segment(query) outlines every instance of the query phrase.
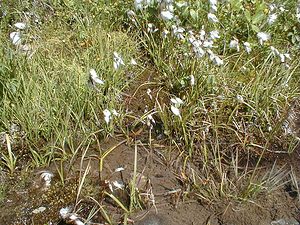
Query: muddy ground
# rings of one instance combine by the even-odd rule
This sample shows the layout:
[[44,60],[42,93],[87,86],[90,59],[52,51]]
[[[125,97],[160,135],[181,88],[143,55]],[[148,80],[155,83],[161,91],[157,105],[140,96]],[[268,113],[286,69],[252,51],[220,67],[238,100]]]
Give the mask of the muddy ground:
[[[135,148],[136,146],[138,155],[137,166],[137,185],[141,198],[141,209],[137,209],[135,214],[129,218],[128,224],[133,223],[142,225],[183,224],[239,225],[263,225],[280,224],[280,218],[293,225],[300,221],[300,208],[298,195],[287,185],[267,196],[259,196],[251,202],[241,204],[231,201],[208,205],[203,203],[193,196],[184,197],[183,188],[180,183],[175,172],[175,168],[167,164],[168,151],[166,146],[157,144],[150,148],[140,142],[131,143],[120,139],[110,139],[106,140],[101,146],[91,146],[84,158],[73,159],[73,163],[69,161],[62,165],[65,178],[63,186],[58,172],[58,165],[52,163],[50,167],[37,170],[29,174],[19,174],[19,177],[3,180],[8,183],[9,189],[4,201],[1,205],[0,224],[63,224],[59,214],[60,209],[64,207],[72,207],[83,220],[87,218],[97,201],[102,204],[109,215],[113,215],[111,219],[122,224],[122,216],[124,212],[109,196],[103,196],[103,190],[111,191],[109,185],[112,185],[113,192],[127,208],[129,204],[128,191],[115,188],[112,182],[117,181],[126,185],[132,178],[134,163]],[[99,161],[96,157],[99,148],[103,150],[114,149],[104,160],[102,171],[99,175]],[[40,178],[41,171],[51,171],[54,175],[49,188],[45,188]],[[299,174],[300,157],[299,150],[290,157],[290,162]],[[103,214],[97,211],[91,220],[96,224],[104,224]],[[84,181],[84,187],[78,196],[80,178],[90,167],[88,175]],[[41,207],[45,207],[43,212],[34,212]],[[124,168],[124,171],[116,172],[116,168]]]

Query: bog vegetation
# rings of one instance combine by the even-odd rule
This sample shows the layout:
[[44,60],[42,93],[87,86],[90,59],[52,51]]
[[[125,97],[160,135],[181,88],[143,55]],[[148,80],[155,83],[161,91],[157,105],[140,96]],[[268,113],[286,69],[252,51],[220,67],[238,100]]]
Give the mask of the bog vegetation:
[[[0,100],[1,176],[13,176],[24,170],[28,171],[57,162],[64,162],[82,155],[81,149],[111,137],[122,137],[129,142],[133,132],[142,127],[149,146],[157,141],[162,142],[176,155],[182,158],[182,165],[178,176],[185,188],[186,198],[191,193],[203,201],[210,203],[227,199],[238,201],[253,201],[258,194],[271,192],[288,179],[296,179],[294,173],[277,167],[274,158],[293,153],[299,142],[299,131],[296,126],[299,107],[299,93],[300,3],[295,0],[274,1],[238,0],[209,1],[195,0],[186,1],[170,0],[101,1],[89,0],[16,1],[0,2],[0,40]],[[128,108],[128,100],[141,86],[146,86],[147,102],[139,101],[142,112]],[[136,206],[135,179],[133,178],[130,191],[132,199],[130,207],[119,204],[127,216]],[[137,83],[146,74],[153,74],[152,82]],[[273,166],[262,172],[260,168],[264,161],[272,162]],[[5,198],[5,183],[1,184],[0,197]],[[198,171],[191,171],[190,164],[197,165]],[[115,202],[119,200],[111,193],[107,193]],[[109,223],[109,214],[103,213]],[[102,160],[107,156],[99,155]]]

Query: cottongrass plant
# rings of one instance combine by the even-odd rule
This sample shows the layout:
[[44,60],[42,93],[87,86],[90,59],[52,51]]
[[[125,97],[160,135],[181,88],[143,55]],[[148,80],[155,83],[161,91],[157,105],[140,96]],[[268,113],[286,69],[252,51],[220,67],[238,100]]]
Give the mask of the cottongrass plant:
[[[96,133],[101,138],[113,134],[116,127],[121,126],[124,113],[122,113],[123,92],[129,84],[126,73],[138,74],[139,67],[131,64],[131,59],[137,57],[136,44],[129,36],[121,32],[108,32],[97,23],[83,22],[75,15],[75,24],[73,30],[61,20],[56,23],[45,23],[43,29],[36,27],[29,21],[25,24],[18,23],[12,29],[20,29],[20,32],[26,32],[26,37],[22,38],[20,44],[16,43],[15,35],[12,40],[3,41],[1,45],[1,65],[5,70],[5,77],[1,78],[1,125],[3,130],[8,129],[11,123],[16,123],[24,133],[24,143],[31,152],[36,165],[47,163],[60,155],[71,155],[76,154],[77,145],[92,133]],[[21,44],[30,44],[34,50],[30,56],[18,51]],[[0,39],[7,39],[7,35],[3,33]]]
[[[285,122],[290,105],[299,97],[299,62],[296,58],[296,52],[297,44],[291,45],[292,41],[287,33],[277,34],[282,26],[281,21],[287,18],[286,7],[296,7],[286,2],[282,4],[253,3],[222,2],[222,8],[218,8],[218,1],[212,1],[205,3],[199,1],[191,2],[181,7],[174,1],[152,1],[137,10],[131,12],[130,21],[132,28],[139,32],[141,41],[153,64],[161,75],[160,80],[165,84],[160,91],[169,94],[172,104],[164,97],[156,99],[156,104],[159,111],[160,118],[164,126],[164,133],[182,148],[192,160],[201,161],[203,170],[207,171],[208,175],[207,179],[216,182],[214,186],[220,191],[226,193],[223,187],[224,176],[230,167],[228,161],[232,157],[232,153],[255,158],[257,163],[270,154],[284,154],[291,153],[297,145],[297,140],[291,135],[286,135],[283,126]],[[293,29],[298,21],[294,13],[284,29]],[[257,170],[246,171],[240,179],[250,179]],[[220,184],[208,174],[215,170],[220,174]],[[180,107],[174,95],[185,104]],[[171,9],[168,14],[164,11],[166,7]],[[217,194],[212,194],[207,199],[213,198]],[[169,14],[169,18],[159,16]],[[231,25],[237,23],[237,28]],[[214,163],[210,166],[212,158]],[[275,176],[280,180],[281,176]],[[251,194],[247,195],[250,199]]]
[[[249,9],[247,5],[240,5],[248,10],[254,10],[260,18],[255,20],[255,25],[260,24],[269,29],[268,33],[254,30],[240,40],[236,38],[239,34],[228,37],[233,32],[217,24],[214,30],[208,31],[211,26],[210,22],[217,23],[216,16],[209,11],[208,20],[204,21],[200,33],[193,29],[194,24],[189,23],[197,4],[190,4],[184,8],[178,8],[173,2],[163,3],[153,1],[147,5],[144,1],[144,7],[136,12],[133,17],[135,24],[142,32],[142,41],[154,64],[165,77],[165,81],[170,93],[186,98],[187,102],[194,102],[189,106],[199,109],[204,106],[204,112],[225,110],[230,114],[213,112],[221,120],[229,125],[237,112],[241,113],[238,117],[245,113],[248,121],[245,130],[258,125],[258,130],[265,131],[268,124],[274,127],[278,127],[275,123],[283,120],[284,112],[288,107],[288,103],[294,100],[294,93],[298,88],[292,83],[298,76],[297,70],[298,64],[290,53],[293,49],[279,51],[271,46],[274,56],[278,56],[278,60],[272,57],[266,49],[271,42],[281,45],[285,43],[275,35],[271,34],[273,30],[262,20],[266,17],[261,7],[269,7],[265,4],[257,5],[257,10],[254,5]],[[172,5],[173,11],[176,18],[172,21],[166,22],[155,15],[155,9],[159,10],[167,5]],[[193,80],[197,80],[200,85],[196,88],[190,88],[189,76],[193,76]],[[234,7],[233,3],[225,3],[223,7],[224,14],[229,13],[228,9]],[[234,104],[235,95],[240,97],[236,103],[244,105],[240,110]],[[172,105],[171,110],[175,115],[179,115],[179,108]],[[289,102],[281,102],[279,94],[285,95]],[[240,122],[235,121],[233,126],[237,133],[242,129],[236,125]],[[212,100],[205,108],[203,101],[206,97]],[[208,3],[213,8],[217,8],[218,1]],[[151,27],[157,27],[155,31],[144,28],[151,23]],[[242,52],[238,42],[243,42],[245,48]],[[259,131],[252,131],[258,135],[267,136]],[[192,118],[187,120],[191,123],[200,119]],[[186,16],[185,11],[190,11],[191,17]],[[198,107],[197,100],[203,99]],[[237,10],[230,13],[241,13]],[[165,30],[170,30],[167,36]],[[286,77],[285,82],[280,79]],[[217,106],[220,102],[224,106]],[[219,9],[218,14],[222,14]],[[291,22],[290,26],[295,25]],[[267,93],[264,88],[268,89]],[[248,42],[250,39],[252,44]],[[271,74],[269,76],[263,74]],[[190,107],[189,111],[193,111]]]

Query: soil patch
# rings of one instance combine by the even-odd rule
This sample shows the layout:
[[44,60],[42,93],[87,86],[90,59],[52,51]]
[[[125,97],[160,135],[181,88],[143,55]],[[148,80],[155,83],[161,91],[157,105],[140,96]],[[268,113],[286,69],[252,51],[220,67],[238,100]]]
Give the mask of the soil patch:
[[[296,224],[300,214],[300,210],[298,195],[290,195],[284,187],[277,191],[265,196],[260,196],[251,203],[240,204],[231,202],[219,204],[205,205],[192,196],[185,197],[181,184],[177,178],[176,169],[167,165],[163,155],[167,155],[166,147],[158,144],[151,147],[141,142],[129,142],[119,139],[110,139],[97,146],[91,146],[83,158],[74,159],[72,167],[67,162],[63,166],[65,175],[64,184],[60,180],[57,165],[52,165],[48,168],[40,169],[50,171],[54,174],[50,189],[43,189],[37,172],[15,179],[10,185],[5,200],[1,205],[0,220],[2,224],[63,224],[58,212],[65,207],[71,207],[82,220],[87,219],[92,209],[97,207],[96,201],[103,206],[113,221],[123,224],[124,211],[116,201],[103,193],[105,191],[112,194],[120,200],[125,207],[129,208],[129,185],[133,175],[135,148],[137,148],[137,173],[136,186],[140,197],[139,202],[140,209],[136,209],[136,213],[129,218],[128,223],[133,222],[140,225],[187,224],[216,224],[228,225],[232,224],[243,225],[269,225],[273,222],[281,219]],[[96,211],[90,220],[95,223],[104,224],[104,219],[102,211]],[[290,163],[294,165],[296,175],[299,175],[299,152],[295,152],[293,159],[290,158]],[[109,150],[111,151],[103,161],[103,167],[101,171],[100,167],[99,152],[104,152]],[[83,187],[80,191],[80,184],[86,173]],[[116,182],[125,185],[123,189],[117,187]],[[44,211],[35,213],[41,207],[45,207]]]

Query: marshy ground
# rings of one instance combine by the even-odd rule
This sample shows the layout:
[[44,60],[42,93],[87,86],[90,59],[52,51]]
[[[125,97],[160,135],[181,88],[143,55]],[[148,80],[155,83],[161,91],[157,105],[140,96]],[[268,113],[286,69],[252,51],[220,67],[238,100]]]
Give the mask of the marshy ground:
[[[84,220],[89,216],[93,215],[91,220],[97,224],[102,224],[105,219],[97,209],[99,203],[110,214],[111,220],[121,223],[124,212],[116,202],[102,193],[110,190],[108,183],[112,184],[117,181],[126,185],[124,189],[117,189],[113,186],[115,196],[127,209],[130,204],[130,192],[127,186],[132,179],[132,172],[134,167],[135,147],[133,143],[129,144],[125,142],[119,146],[120,140],[111,139],[102,141],[101,147],[103,150],[110,149],[118,145],[105,160],[104,167],[99,175],[99,160],[95,158],[99,150],[97,146],[90,146],[89,150],[84,158],[75,159],[70,169],[69,161],[60,166],[54,162],[48,166],[27,174],[21,174],[6,180],[3,180],[10,189],[6,191],[5,201],[2,203],[1,220],[3,224],[43,224],[48,220],[55,224],[63,224],[58,211],[63,207],[76,207],[76,213]],[[154,144],[151,149],[138,140],[137,149],[137,161],[138,169],[136,185],[139,191],[139,202],[141,208],[136,210],[130,217],[129,224],[134,222],[141,225],[190,224],[271,224],[283,218],[288,224],[296,224],[299,219],[299,202],[298,195],[291,181],[274,191],[267,194],[263,193],[247,202],[238,202],[227,199],[213,203],[199,200],[196,193],[187,191],[188,182],[183,183],[183,178],[179,172],[182,167],[182,159],[174,157],[165,149],[169,148],[161,144]],[[43,182],[40,178],[40,171],[48,171],[54,174],[51,187],[42,190]],[[299,152],[294,154],[292,158],[286,158],[283,163],[298,169],[293,172],[299,174],[299,163],[300,159]],[[89,170],[79,197],[77,196],[83,172]],[[263,173],[272,167],[272,163],[266,162],[261,172]],[[63,170],[65,175],[63,185],[57,170]],[[44,211],[36,213],[33,212],[41,207],[45,207]],[[125,169],[120,172],[114,171],[121,166]],[[194,173],[198,172],[196,166],[190,165],[194,169]]]
[[300,148],[299,144],[300,116],[300,80],[299,65],[300,31],[300,6],[298,1],[153,1],[55,1],[34,0],[30,1],[0,1],[0,104],[0,224],[78,224],[199,225],[299,225],[300,221]]

